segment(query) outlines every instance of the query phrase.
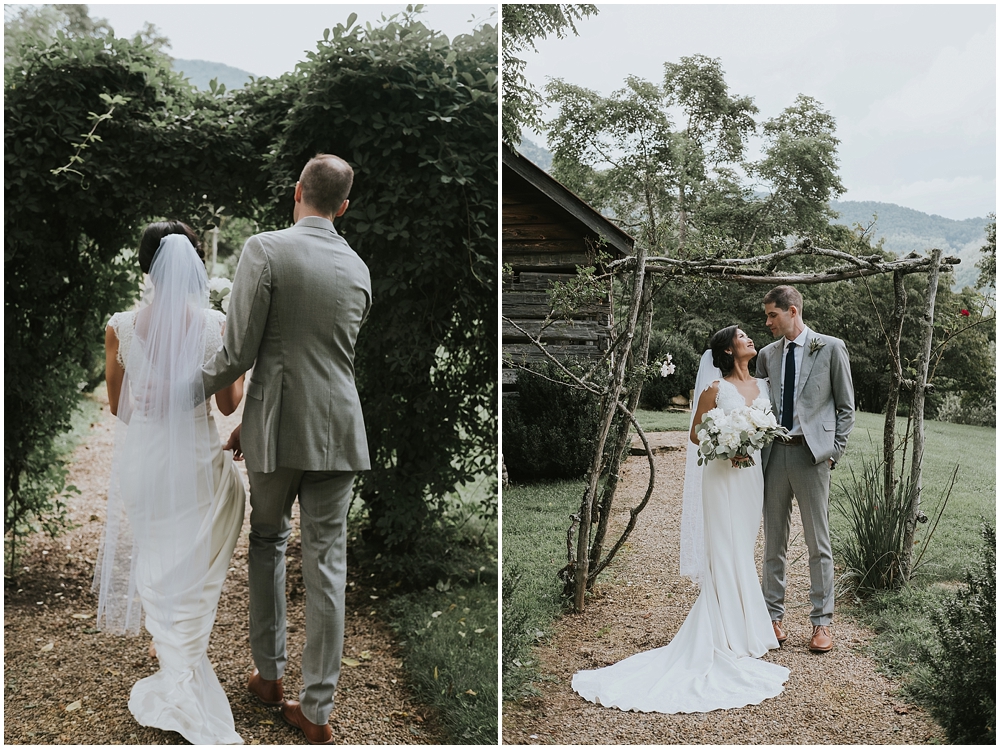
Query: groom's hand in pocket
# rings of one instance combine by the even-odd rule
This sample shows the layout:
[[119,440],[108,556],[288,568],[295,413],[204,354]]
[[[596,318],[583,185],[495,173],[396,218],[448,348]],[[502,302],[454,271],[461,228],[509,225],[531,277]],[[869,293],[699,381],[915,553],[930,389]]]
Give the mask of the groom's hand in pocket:
[[234,429],[225,445],[223,447],[224,450],[233,450],[233,459],[237,461],[243,461],[243,456],[240,439],[242,424],[240,424]]

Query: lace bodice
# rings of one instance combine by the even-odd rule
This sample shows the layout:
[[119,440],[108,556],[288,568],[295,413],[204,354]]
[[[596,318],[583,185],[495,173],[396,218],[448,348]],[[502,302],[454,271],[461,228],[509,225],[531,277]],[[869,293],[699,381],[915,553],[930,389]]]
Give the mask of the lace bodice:
[[[119,341],[117,360],[124,370],[128,358],[128,354],[134,335],[137,310],[115,313],[110,319],[108,325],[113,328]],[[205,329],[205,351],[204,362],[209,361],[223,343],[222,328],[225,321],[225,315],[217,310],[205,309],[204,313],[206,321]]]
[[[718,380],[719,387],[715,405],[727,412],[746,405],[746,401],[735,385],[725,379]],[[768,392],[767,380],[756,378],[759,394],[750,405],[765,410],[771,407]]]

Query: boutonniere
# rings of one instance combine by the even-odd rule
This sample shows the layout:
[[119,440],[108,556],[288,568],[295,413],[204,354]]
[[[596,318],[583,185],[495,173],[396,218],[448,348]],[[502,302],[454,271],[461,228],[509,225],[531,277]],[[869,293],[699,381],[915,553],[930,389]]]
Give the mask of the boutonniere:
[[823,348],[826,344],[821,340],[817,338],[812,338],[809,342],[809,354],[812,355]]

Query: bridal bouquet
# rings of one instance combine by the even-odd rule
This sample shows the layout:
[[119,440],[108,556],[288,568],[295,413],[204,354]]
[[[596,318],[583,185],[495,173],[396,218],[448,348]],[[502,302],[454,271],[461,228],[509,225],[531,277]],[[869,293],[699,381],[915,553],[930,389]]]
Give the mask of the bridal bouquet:
[[712,459],[729,459],[745,457],[750,460],[736,462],[738,467],[747,467],[755,465],[751,454],[757,452],[777,438],[787,436],[787,430],[778,424],[769,406],[764,408],[753,405],[733,409],[727,413],[722,408],[714,408],[705,413],[703,419],[695,428],[700,440],[698,464],[702,465]]
[[208,280],[209,301],[212,308],[227,314],[232,288],[232,282],[228,279],[221,277],[213,277]]

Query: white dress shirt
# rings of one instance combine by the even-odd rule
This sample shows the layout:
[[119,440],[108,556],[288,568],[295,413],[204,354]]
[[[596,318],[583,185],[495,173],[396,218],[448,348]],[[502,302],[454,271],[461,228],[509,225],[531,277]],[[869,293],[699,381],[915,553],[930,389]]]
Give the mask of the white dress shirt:
[[[793,342],[797,345],[794,351],[795,363],[795,392],[798,392],[800,375],[804,358],[804,351],[808,337],[813,332],[805,325],[800,334],[792,341],[786,338],[783,339],[783,344],[781,364],[781,377],[780,382],[783,390],[784,386],[784,371],[788,345]],[[799,422],[797,409],[793,409],[792,425],[789,434],[793,436],[801,436],[803,433]],[[779,402],[779,410],[784,401],[783,391]]]

